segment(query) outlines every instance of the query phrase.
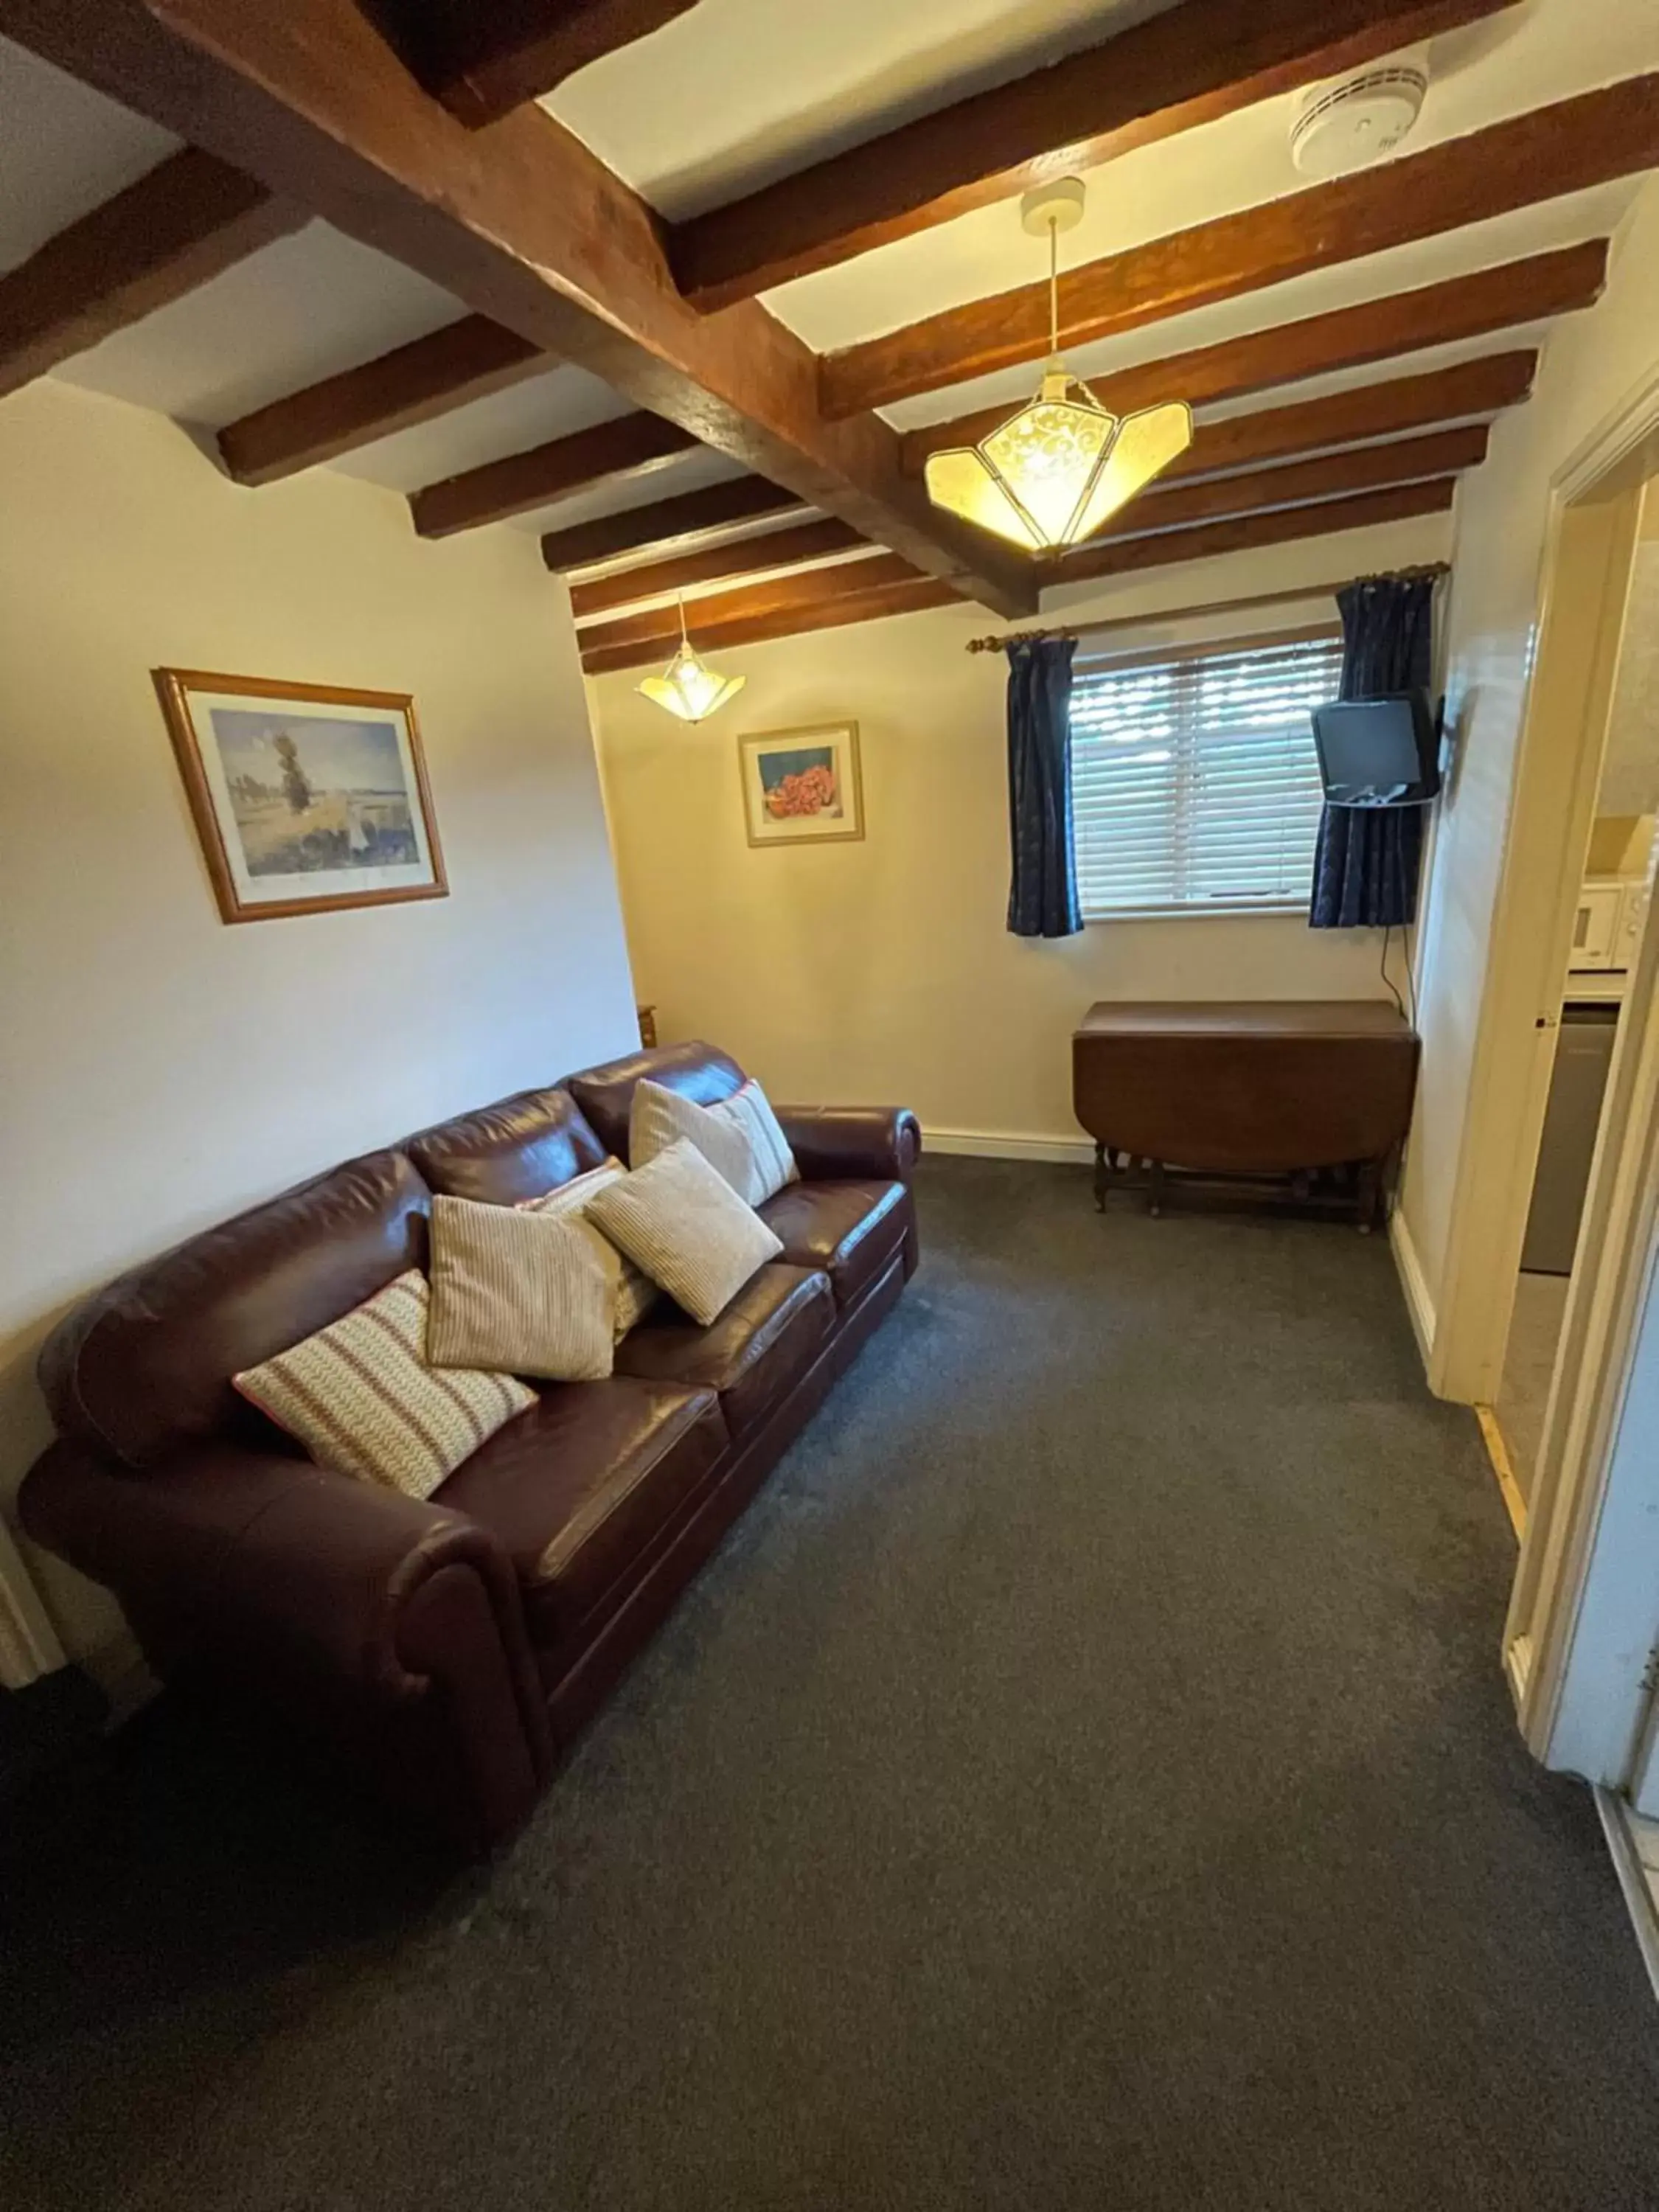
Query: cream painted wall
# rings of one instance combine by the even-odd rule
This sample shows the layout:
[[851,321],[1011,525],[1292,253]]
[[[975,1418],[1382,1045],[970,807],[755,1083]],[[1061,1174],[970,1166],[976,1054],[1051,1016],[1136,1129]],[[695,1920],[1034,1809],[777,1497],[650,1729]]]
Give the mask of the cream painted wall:
[[1463,1172],[1476,1038],[1540,613],[1542,561],[1553,478],[1580,445],[1659,365],[1659,179],[1648,179],[1616,235],[1607,291],[1594,310],[1561,320],[1548,337],[1533,398],[1498,422],[1485,467],[1462,483],[1456,511],[1455,564],[1446,626],[1448,720],[1456,733],[1457,757],[1438,826],[1419,946],[1423,1062],[1418,1111],[1403,1183],[1401,1216],[1431,1304],[1440,1303],[1455,1193]]
[[[256,491],[231,485],[181,431],[162,418],[47,381],[0,406],[0,873],[4,901],[0,971],[4,1145],[0,1164],[0,1498],[50,1433],[31,1373],[39,1340],[75,1298],[125,1266],[345,1156],[629,1046],[634,1039],[630,980],[567,603],[540,566],[534,538],[501,530],[432,545],[414,538],[401,497],[325,471]],[[214,904],[149,673],[165,664],[413,692],[452,893],[441,902],[224,927]],[[119,1628],[110,1601],[36,1553],[41,1582],[70,1648],[87,1655]]]
[[[1379,996],[1378,933],[1310,933],[1301,916],[1186,917],[1091,924],[1071,941],[1032,944],[1008,935],[1005,663],[963,650],[966,639],[993,628],[983,610],[964,605],[720,653],[719,665],[749,680],[735,706],[701,728],[686,729],[638,696],[626,674],[591,685],[635,977],[642,997],[657,1003],[665,1038],[704,1034],[726,1045],[781,1097],[908,1103],[929,1130],[1067,1144],[1081,1139],[1070,1108],[1070,1033],[1095,999]],[[1446,549],[1445,518],[1433,518],[1049,595],[1048,618],[1145,617],[1128,641],[1231,636],[1335,614],[1328,595],[1241,617],[1156,620],[1169,608],[1332,583],[1360,572],[1438,557]],[[738,780],[738,735],[850,716],[860,724],[867,838],[860,843],[752,849],[746,843]]]

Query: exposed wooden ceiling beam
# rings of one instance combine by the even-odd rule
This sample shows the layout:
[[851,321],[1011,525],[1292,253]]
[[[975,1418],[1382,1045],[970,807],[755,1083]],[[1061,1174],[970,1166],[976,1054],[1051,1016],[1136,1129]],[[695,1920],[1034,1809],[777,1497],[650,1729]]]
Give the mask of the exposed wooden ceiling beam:
[[750,475],[717,483],[702,489],[631,508],[544,536],[541,547],[547,567],[556,573],[577,572],[639,552],[659,552],[714,529],[782,516],[805,516],[807,510],[793,494]]
[[[716,634],[702,640],[713,652],[722,653],[734,647],[835,627],[844,626],[959,602],[959,596],[935,579],[920,577],[868,590],[836,593],[791,609],[727,620]],[[629,646],[597,647],[581,656],[584,672],[594,675],[648,665],[667,659],[678,635],[673,635]]]
[[[787,576],[771,578],[689,603],[686,612],[694,646],[724,623],[740,616],[768,614],[813,604],[827,597],[861,593],[918,580],[915,567],[896,556],[872,551],[862,558]],[[585,650],[589,640],[608,647],[679,637],[679,615],[675,606],[650,608],[597,624],[578,634]]]
[[[1491,356],[1439,371],[1201,426],[1194,445],[1120,520],[1124,532],[1174,526],[1219,514],[1474,466],[1485,458],[1486,430],[1478,427],[1330,454],[1301,467],[1245,469],[1247,464],[1265,464],[1490,412],[1525,398],[1537,356],[1523,351]],[[686,554],[573,586],[571,605],[579,622],[700,585],[832,556],[863,544],[845,525],[821,520]]]
[[696,0],[376,0],[375,12],[422,82],[456,117],[475,129],[547,93],[604,55],[647,35],[697,4]]
[[1188,0],[1052,65],[939,110],[674,228],[670,254],[683,291],[707,312],[1018,193],[1041,179],[1106,160],[1505,9],[1510,0]]
[[[1035,571],[1043,588],[1442,511],[1452,503],[1455,476],[1422,473],[1437,462],[1446,470],[1474,465],[1484,447],[1485,431],[1478,428],[1374,450],[1394,458],[1384,465],[1372,458],[1372,449],[1332,456],[1318,463],[1200,484],[1136,502],[1113,532]],[[884,556],[872,557],[702,599],[690,610],[693,641],[708,651],[822,625],[810,616],[833,606],[841,623],[947,603],[944,589]],[[658,608],[585,628],[579,635],[584,668],[595,674],[666,658],[678,635],[678,615],[673,608]],[[917,586],[915,598],[889,603],[908,585]]]
[[606,481],[628,482],[697,447],[697,439],[675,424],[645,412],[621,416],[441,480],[411,495],[410,504],[416,530],[422,537],[439,538],[512,517]]
[[1259,410],[1198,425],[1192,446],[1164,472],[1162,483],[1273,460],[1495,412],[1523,399],[1530,390],[1538,356],[1523,350],[1481,357],[1446,369],[1391,380],[1278,409]]
[[190,148],[171,155],[123,191],[48,240],[33,256],[0,278],[0,396],[9,393],[210,281],[254,252],[301,228],[309,217],[302,205],[276,198],[263,185],[209,154]]
[[1157,484],[1129,505],[1115,521],[1076,552],[1060,556],[1056,573],[1068,574],[1074,561],[1086,559],[1089,549],[1104,541],[1405,482],[1452,474],[1480,465],[1485,459],[1488,434],[1486,425],[1472,424],[1418,437],[1354,447],[1297,462],[1171,484]]
[[1309,505],[1274,508],[1168,532],[1097,543],[1042,574],[1043,588],[1285,543],[1448,510],[1453,503],[1456,478],[1446,477],[1387,487]]
[[[1044,574],[1044,586],[1154,568],[1356,531],[1448,510],[1452,503],[1455,479],[1444,478],[1360,493],[1350,497],[1276,509],[1094,547],[1087,570],[1069,562],[1063,574]],[[870,590],[827,589],[816,599],[761,612],[729,612],[716,621],[700,615],[697,640],[712,655],[745,645],[953,604],[957,597],[933,579],[919,578]],[[599,675],[650,665],[668,657],[678,630],[626,643],[605,642],[606,627],[587,632],[581,659],[586,673]],[[1318,597],[1334,586],[1310,586],[1284,598]]]
[[574,136],[534,104],[503,117],[485,137],[472,134],[428,96],[354,0],[289,0],[282,8],[248,8],[237,0],[0,0],[0,32],[119,101],[241,167],[269,190],[293,196],[349,235],[401,262],[537,346],[595,374],[629,400],[944,578],[966,595],[1015,615],[1030,608],[1031,579],[1018,561],[936,511],[900,470],[897,435],[877,417],[830,422],[819,406],[817,356],[755,301],[705,319],[677,295],[653,213]]
[[[1104,404],[1122,414],[1178,395],[1199,406],[1448,343],[1455,343],[1588,307],[1600,295],[1605,278],[1607,241],[1592,240],[1440,283],[1250,333],[1244,337],[1092,379],[1090,386]],[[942,447],[974,443],[1007,417],[1012,406],[1007,403],[911,432],[905,440],[905,466],[919,476],[928,453]]]
[[[1659,74],[1612,84],[1364,171],[1103,258],[1065,275],[1060,289],[1061,344],[1074,348],[1281,283],[1312,270],[1357,259],[1637,173],[1659,163]],[[963,305],[824,357],[821,371],[824,410],[833,416],[854,413],[1044,357],[1049,349],[1046,281]]]
[[271,483],[503,390],[556,365],[539,348],[483,316],[467,316],[356,368],[321,380],[239,419],[218,432],[218,445],[229,475],[245,485]]
[[737,577],[758,575],[769,570],[827,558],[866,544],[848,526],[829,517],[793,527],[764,532],[633,568],[571,587],[572,611],[578,620],[706,583]]

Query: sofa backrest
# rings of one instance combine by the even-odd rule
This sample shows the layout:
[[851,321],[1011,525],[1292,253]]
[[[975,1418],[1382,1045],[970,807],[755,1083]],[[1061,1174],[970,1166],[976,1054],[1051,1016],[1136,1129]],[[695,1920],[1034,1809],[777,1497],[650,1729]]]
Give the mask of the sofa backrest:
[[421,1133],[404,1146],[426,1182],[434,1192],[484,1203],[514,1205],[540,1195],[605,1161],[607,1151],[567,1090],[554,1088],[525,1091]]
[[425,1266],[430,1191],[410,1159],[398,1151],[382,1151],[350,1162],[200,1235],[112,1282],[62,1322],[43,1347],[38,1373],[59,1431],[140,1469],[213,1437],[271,1437],[264,1419],[238,1396],[228,1378],[302,1340],[356,1307],[409,1267]]
[[634,1089],[641,1079],[648,1079],[701,1104],[712,1104],[734,1093],[745,1079],[743,1070],[728,1055],[702,1041],[648,1048],[566,1078],[562,1087],[570,1091],[603,1144],[619,1158],[628,1161],[629,1121]]

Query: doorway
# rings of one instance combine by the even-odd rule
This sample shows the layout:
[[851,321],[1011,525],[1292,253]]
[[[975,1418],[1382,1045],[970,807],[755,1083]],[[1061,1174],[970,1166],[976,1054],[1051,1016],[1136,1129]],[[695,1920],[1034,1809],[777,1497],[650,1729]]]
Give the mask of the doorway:
[[1600,625],[1599,650],[1611,655],[1606,735],[1599,764],[1586,761],[1595,781],[1569,947],[1550,1029],[1547,1100],[1530,1192],[1500,1382],[1485,1422],[1495,1462],[1519,1534],[1531,1508],[1597,1147],[1604,1122],[1614,1050],[1626,1027],[1650,906],[1659,799],[1659,478],[1638,495],[1633,549],[1621,626]]

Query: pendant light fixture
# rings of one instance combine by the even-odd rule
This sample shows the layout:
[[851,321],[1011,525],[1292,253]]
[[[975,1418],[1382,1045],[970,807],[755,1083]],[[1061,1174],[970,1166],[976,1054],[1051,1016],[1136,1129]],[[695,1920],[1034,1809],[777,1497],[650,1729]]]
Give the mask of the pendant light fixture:
[[679,647],[662,673],[644,678],[636,688],[639,693],[689,724],[701,723],[735,696],[747,681],[745,677],[726,678],[708,667],[691,647],[687,632],[684,594],[678,594],[681,640]]
[[1067,178],[1027,192],[1021,203],[1021,222],[1031,234],[1049,234],[1050,353],[1036,397],[976,446],[937,451],[926,462],[926,483],[932,502],[1035,554],[1059,551],[1089,537],[1187,448],[1193,436],[1192,410],[1183,401],[1167,402],[1120,419],[1102,406],[1087,386],[1072,377],[1059,356],[1058,246],[1060,234],[1081,222],[1085,187],[1079,178]]

